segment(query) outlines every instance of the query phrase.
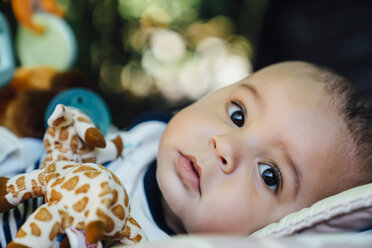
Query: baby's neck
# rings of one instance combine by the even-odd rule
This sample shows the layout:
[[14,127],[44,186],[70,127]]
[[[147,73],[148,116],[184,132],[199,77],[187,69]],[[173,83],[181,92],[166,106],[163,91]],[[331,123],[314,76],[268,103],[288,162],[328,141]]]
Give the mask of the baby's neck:
[[178,217],[172,212],[168,205],[162,195],[161,197],[161,201],[164,219],[165,223],[177,234],[181,234],[186,233],[186,231]]

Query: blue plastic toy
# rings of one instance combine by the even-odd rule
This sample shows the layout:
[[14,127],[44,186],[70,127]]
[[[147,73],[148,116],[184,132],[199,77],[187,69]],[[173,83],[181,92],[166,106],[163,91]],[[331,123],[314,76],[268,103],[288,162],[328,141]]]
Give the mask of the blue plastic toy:
[[49,117],[53,112],[57,104],[63,104],[67,106],[71,106],[79,109],[89,116],[98,129],[102,132],[103,136],[107,133],[111,120],[109,109],[103,99],[95,93],[89,90],[81,88],[73,88],[64,91],[60,93],[52,99],[47,108],[44,119],[45,123],[45,127],[47,127],[47,121]]
[[13,49],[12,47],[10,31],[8,23],[4,15],[0,12],[0,88],[8,83],[9,83],[13,76],[15,68],[15,64],[13,54]]

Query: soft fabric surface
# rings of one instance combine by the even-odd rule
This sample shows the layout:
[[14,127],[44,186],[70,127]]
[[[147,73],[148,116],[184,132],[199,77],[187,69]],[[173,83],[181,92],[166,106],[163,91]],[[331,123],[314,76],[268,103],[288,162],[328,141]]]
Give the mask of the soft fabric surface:
[[354,232],[361,231],[372,227],[372,183],[350,189],[333,196],[329,197],[317,202],[310,207],[288,215],[276,223],[271,224],[250,235],[254,237],[273,237],[277,238],[291,235],[297,233],[327,233]]

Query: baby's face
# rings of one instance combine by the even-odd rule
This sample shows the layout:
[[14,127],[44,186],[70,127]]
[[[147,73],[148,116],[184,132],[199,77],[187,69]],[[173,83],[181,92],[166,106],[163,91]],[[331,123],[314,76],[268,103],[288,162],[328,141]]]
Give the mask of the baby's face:
[[249,234],[281,218],[289,213],[310,205],[316,201],[350,187],[348,176],[354,174],[350,167],[351,159],[348,154],[348,143],[343,134],[344,127],[323,89],[323,85],[308,76],[297,73],[296,64],[273,66],[258,72],[240,82],[217,91],[207,96],[179,112],[170,122],[162,138],[158,154],[157,179],[165,201],[188,233],[223,232],[239,234]]

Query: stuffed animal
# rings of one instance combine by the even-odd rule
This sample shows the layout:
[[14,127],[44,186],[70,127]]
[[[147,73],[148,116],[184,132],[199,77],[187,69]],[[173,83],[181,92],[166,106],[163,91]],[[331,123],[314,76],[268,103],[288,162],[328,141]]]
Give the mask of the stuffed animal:
[[79,162],[91,162],[100,164],[112,160],[121,155],[123,147],[122,139],[118,136],[106,144],[105,139],[101,133],[94,125],[88,116],[79,110],[73,107],[67,107],[59,103],[48,120],[48,128],[44,137],[44,144],[47,155],[42,165],[42,167],[50,161],[65,160]]
[[109,237],[124,244],[133,244],[147,240],[146,236],[138,224],[130,215],[130,209],[128,196],[119,179],[110,171],[103,166],[92,163],[80,163],[88,161],[101,162],[114,159],[122,153],[123,144],[120,136],[107,143],[103,136],[86,115],[77,109],[59,104],[48,120],[49,127],[46,132],[44,140],[47,155],[40,169],[36,170],[10,178],[0,177],[0,212],[4,212],[16,206],[25,200],[36,197],[45,196],[45,203],[36,210],[20,228],[15,238],[7,247],[50,247],[56,239],[58,233],[63,233],[66,228],[73,228],[86,231],[87,242],[95,243],[105,237]]
[[130,215],[130,209],[128,196],[119,179],[111,172],[103,166],[91,163],[77,163],[69,161],[52,161],[42,168],[25,174],[21,174],[9,179],[0,176],[0,211],[3,212],[15,207],[23,201],[34,197],[45,196],[46,203],[39,207],[26,221],[19,230],[14,240],[7,247],[51,247],[56,238],[58,233],[63,233],[65,229],[71,227],[80,230],[86,230],[87,241],[93,244],[105,237],[109,237],[124,244],[133,244],[145,241],[146,237],[139,225]]

